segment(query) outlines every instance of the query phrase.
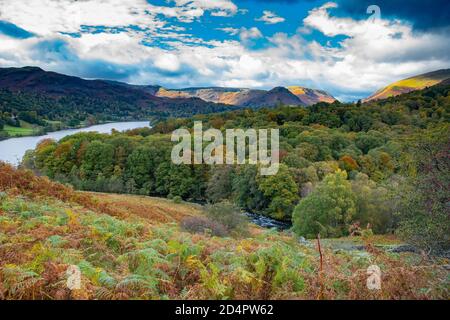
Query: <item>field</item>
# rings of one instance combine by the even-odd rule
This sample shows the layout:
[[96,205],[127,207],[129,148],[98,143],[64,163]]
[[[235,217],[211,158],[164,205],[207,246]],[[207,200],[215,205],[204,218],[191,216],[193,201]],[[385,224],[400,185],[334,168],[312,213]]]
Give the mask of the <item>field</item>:
[[4,126],[4,131],[7,132],[9,136],[23,136],[32,135],[37,132],[37,129],[27,123],[21,122],[22,127],[15,127],[7,125]]
[[[435,298],[448,299],[449,272],[441,266],[449,263],[445,259],[431,258],[411,253],[392,253],[380,248],[376,245],[399,244],[395,238],[370,236],[335,240],[323,240],[320,251],[316,241],[302,241],[288,232],[284,233],[252,227],[252,231],[245,237],[214,237],[207,234],[191,234],[180,229],[179,221],[187,216],[202,216],[201,206],[155,198],[133,196],[80,193],[25,171],[18,171],[6,165],[0,165],[0,298],[7,299],[245,299],[427,299]],[[367,290],[367,267],[377,264],[382,270],[382,290]],[[74,265],[81,269],[81,288],[70,290],[66,285],[68,267]],[[365,246],[365,250],[338,250],[333,244],[345,241]]]

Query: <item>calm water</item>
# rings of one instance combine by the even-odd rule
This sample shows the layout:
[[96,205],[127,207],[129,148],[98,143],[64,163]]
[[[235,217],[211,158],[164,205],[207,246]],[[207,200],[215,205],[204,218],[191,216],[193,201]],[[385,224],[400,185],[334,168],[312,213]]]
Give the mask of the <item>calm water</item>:
[[71,129],[52,132],[42,136],[38,136],[14,138],[2,141],[0,141],[0,161],[8,162],[15,165],[19,163],[27,150],[34,149],[40,140],[51,138],[49,139],[59,140],[68,135],[71,135],[80,132],[89,132],[110,133],[113,128],[119,131],[124,131],[137,128],[145,127],[149,127],[149,121],[139,121],[137,122],[120,122],[103,124],[79,129]]

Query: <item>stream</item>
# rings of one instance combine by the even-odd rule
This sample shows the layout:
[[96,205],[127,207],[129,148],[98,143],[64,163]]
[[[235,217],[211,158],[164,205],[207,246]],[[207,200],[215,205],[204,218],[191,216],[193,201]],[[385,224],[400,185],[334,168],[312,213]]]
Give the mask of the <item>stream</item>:
[[293,226],[290,223],[281,221],[268,217],[258,214],[246,212],[245,215],[249,218],[251,222],[261,227],[271,229],[271,228],[275,228],[279,231],[287,230]]

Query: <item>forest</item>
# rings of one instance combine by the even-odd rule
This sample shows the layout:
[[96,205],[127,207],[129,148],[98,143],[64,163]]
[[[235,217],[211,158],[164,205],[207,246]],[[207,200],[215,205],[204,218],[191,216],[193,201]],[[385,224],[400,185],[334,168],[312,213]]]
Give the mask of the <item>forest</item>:
[[[351,104],[336,102],[331,104],[320,103],[308,108],[281,107],[255,110],[248,109],[194,116],[190,118],[172,118],[155,123],[152,129],[136,129],[124,133],[114,132],[109,135],[94,133],[82,133],[66,137],[59,141],[44,140],[24,157],[22,167],[30,169],[39,174],[81,190],[164,197],[178,201],[217,204],[230,203],[242,210],[269,216],[276,219],[291,222],[295,233],[306,238],[315,238],[319,232],[323,238],[333,238],[364,233],[367,229],[376,234],[397,234],[411,243],[430,252],[442,252],[450,248],[450,216],[448,211],[450,124],[450,85],[443,83],[426,89],[379,101]],[[169,135],[176,128],[192,128],[194,121],[202,121],[204,126],[224,130],[228,128],[279,128],[281,165],[278,174],[273,176],[261,176],[257,167],[252,165],[231,166],[175,165],[169,159],[173,145]]]

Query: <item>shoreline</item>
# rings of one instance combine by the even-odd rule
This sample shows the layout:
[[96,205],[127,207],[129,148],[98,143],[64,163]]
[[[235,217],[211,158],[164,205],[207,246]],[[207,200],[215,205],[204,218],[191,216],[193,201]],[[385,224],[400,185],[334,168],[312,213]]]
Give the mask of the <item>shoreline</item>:
[[97,132],[105,134],[110,134],[113,129],[120,131],[125,131],[143,127],[147,127],[151,128],[151,120],[145,120],[143,121],[128,121],[110,122],[83,127],[75,129],[64,129],[33,136],[11,137],[0,141],[0,160],[15,165],[20,164],[27,150],[34,149],[39,141],[49,138],[58,141],[66,136],[75,134],[79,132]]
[[41,132],[37,132],[32,134],[20,134],[12,136],[2,137],[1,134],[3,133],[7,133],[7,131],[3,130],[0,131],[0,141],[4,141],[16,138],[33,137],[45,136],[46,135],[50,133],[53,133],[66,130],[70,130],[85,129],[99,125],[103,125],[112,123],[116,123],[139,122],[148,122],[150,127],[151,125],[151,120],[147,119],[135,119],[137,120],[113,121],[109,121],[99,122],[97,123],[84,126],[85,125],[77,126],[69,126],[60,128],[57,130],[45,130]]

